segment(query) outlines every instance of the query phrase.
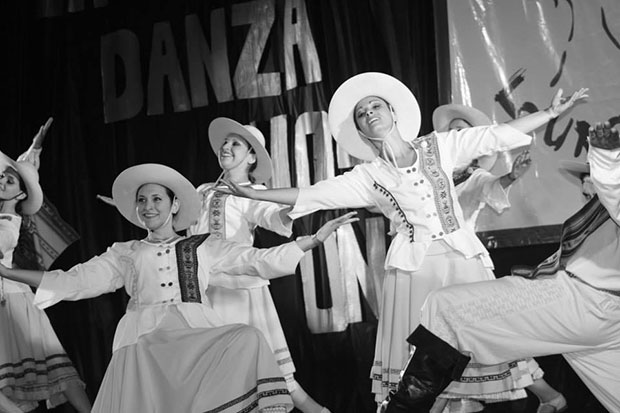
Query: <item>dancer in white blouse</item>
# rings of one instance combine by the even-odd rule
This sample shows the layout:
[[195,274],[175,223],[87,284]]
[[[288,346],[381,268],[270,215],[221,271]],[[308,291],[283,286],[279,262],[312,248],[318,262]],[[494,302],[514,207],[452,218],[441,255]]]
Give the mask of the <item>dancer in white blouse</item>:
[[[321,406],[309,396],[294,378],[295,368],[269,288],[268,274],[263,274],[263,278],[252,276],[220,274],[211,278],[207,296],[212,307],[226,323],[241,323],[255,327],[263,333],[273,352],[285,378],[295,407],[305,413],[329,413],[328,409]],[[249,246],[253,245],[255,228],[259,226],[287,237],[291,235],[292,220],[286,215],[290,207],[268,202],[239,197],[218,191],[219,179],[214,182],[201,185],[198,189],[202,204],[198,222],[189,228],[190,235],[207,233],[215,237]],[[271,159],[266,149],[264,135],[253,125],[243,125],[229,118],[220,117],[213,120],[209,126],[208,134],[210,143],[222,170],[221,178],[258,190],[268,189],[262,184],[270,181],[272,170]]]
[[[1,278],[0,284],[0,366],[0,408],[10,412],[30,411],[36,409],[41,401],[45,401],[49,409],[67,401],[79,412],[90,412],[91,404],[84,390],[84,385],[57,337],[45,312],[34,306],[34,295],[29,286],[20,282]],[[43,202],[43,193],[39,184],[37,168],[29,161],[14,161],[0,151],[0,264],[7,267],[12,267],[14,252],[18,242],[23,216],[30,216],[38,212]],[[45,132],[48,123],[37,135]]]
[[[291,188],[257,191],[228,182],[233,193],[255,199],[267,200],[294,206],[290,216],[294,218],[324,209],[374,207],[390,219],[393,237],[385,262],[386,271],[375,352],[375,359],[371,374],[373,391],[380,402],[397,385],[401,368],[408,358],[410,347],[406,341],[407,335],[419,322],[420,309],[429,292],[445,285],[493,279],[492,264],[488,253],[473,231],[465,224],[452,181],[452,171],[479,157],[529,145],[532,138],[526,134],[558,116],[586,96],[586,88],[563,100],[560,89],[548,109],[512,121],[510,125],[503,124],[456,130],[419,137],[420,113],[416,98],[405,85],[389,75],[371,72],[357,75],[344,82],[335,92],[329,107],[329,121],[332,133],[340,146],[353,156],[369,162],[355,166],[350,172],[317,183],[307,188]],[[489,384],[495,389],[492,399],[509,398],[501,393],[513,391],[515,383],[531,382],[536,369],[529,366],[521,366],[510,371],[493,372],[498,379]],[[488,383],[475,382],[469,394],[484,393],[479,387]],[[482,378],[491,374],[488,370],[479,373]]]
[[93,412],[202,412],[227,406],[239,410],[271,412],[284,412],[293,408],[285,382],[268,345],[258,330],[242,325],[226,325],[207,303],[205,294],[212,274],[268,274],[273,277],[291,274],[305,251],[317,245],[340,225],[357,219],[349,214],[325,224],[315,235],[273,248],[262,250],[220,240],[207,234],[188,237],[179,236],[176,232],[187,228],[198,216],[200,203],[197,192],[190,182],[173,169],[157,164],[145,164],[128,168],[117,177],[112,188],[114,203],[124,217],[134,224],[149,231],[147,237],[142,240],[115,243],[104,253],[67,271],[42,272],[10,269],[0,265],[0,276],[38,287],[35,302],[40,308],[46,308],[62,300],[76,300],[93,297],[124,287],[130,298],[126,313],[118,325],[113,344],[113,355],[93,408]]

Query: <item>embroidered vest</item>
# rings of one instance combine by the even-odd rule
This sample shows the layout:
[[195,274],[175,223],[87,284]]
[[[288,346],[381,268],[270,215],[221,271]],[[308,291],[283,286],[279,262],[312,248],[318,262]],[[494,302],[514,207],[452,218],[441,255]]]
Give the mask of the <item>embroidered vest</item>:
[[210,235],[209,233],[191,236],[178,242],[175,244],[178,273],[178,277],[181,293],[182,302],[189,302],[202,303],[198,277],[198,268],[197,247],[203,243]]
[[461,228],[454,212],[454,203],[451,193],[451,185],[452,177],[448,177],[441,166],[441,160],[439,146],[436,134],[432,134],[416,138],[412,143],[415,147],[419,149],[421,171],[432,184],[437,213],[443,229],[446,234],[453,232]]

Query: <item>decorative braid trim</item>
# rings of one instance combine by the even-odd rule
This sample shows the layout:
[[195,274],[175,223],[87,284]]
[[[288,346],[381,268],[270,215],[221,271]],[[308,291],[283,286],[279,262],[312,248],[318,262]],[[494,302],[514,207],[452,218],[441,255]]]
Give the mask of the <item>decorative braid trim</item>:
[[405,225],[407,227],[409,242],[412,243],[414,242],[414,226],[407,219],[404,211],[399,204],[392,193],[386,188],[375,181],[373,181],[373,189],[377,190],[381,195],[387,198],[397,212],[401,220]]
[[192,236],[180,241],[175,246],[178,271],[178,276],[181,293],[182,302],[187,302],[202,303],[197,272],[198,268],[197,247],[203,243],[210,235],[209,233]]

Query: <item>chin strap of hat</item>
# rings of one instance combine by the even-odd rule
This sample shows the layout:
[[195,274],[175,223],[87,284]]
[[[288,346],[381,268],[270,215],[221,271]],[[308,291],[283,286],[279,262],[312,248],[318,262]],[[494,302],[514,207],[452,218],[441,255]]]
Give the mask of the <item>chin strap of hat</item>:
[[[26,194],[27,197],[27,194],[25,192],[21,191],[21,192],[14,196],[15,197],[9,198],[1,198],[0,196],[0,203],[13,200],[22,195],[22,194]],[[25,197],[24,199],[26,199]]]
[[369,140],[375,147],[379,149],[379,155],[389,163],[396,168],[398,167],[394,153],[393,149],[389,143],[384,139],[391,135],[394,130],[396,126],[396,122],[397,121],[393,120],[391,127],[387,133],[381,138],[377,138],[366,135],[362,131],[358,129],[358,133],[363,137]]

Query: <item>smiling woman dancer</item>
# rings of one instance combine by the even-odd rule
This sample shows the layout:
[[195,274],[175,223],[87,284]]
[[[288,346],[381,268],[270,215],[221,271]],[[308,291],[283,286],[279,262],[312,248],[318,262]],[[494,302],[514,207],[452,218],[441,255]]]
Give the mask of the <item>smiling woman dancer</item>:
[[[429,292],[446,285],[494,279],[489,254],[469,226],[465,225],[462,211],[457,202],[452,176],[453,169],[467,165],[475,158],[529,145],[532,138],[526,134],[558,116],[586,96],[586,89],[579,90],[568,99],[562,99],[562,91],[558,90],[549,108],[503,124],[456,130],[419,137],[420,111],[415,97],[403,83],[386,74],[369,72],[357,75],[347,80],[336,90],[329,106],[329,121],[332,133],[340,146],[353,156],[369,162],[358,165],[345,174],[319,182],[308,188],[291,188],[257,191],[227,181],[233,194],[295,206],[289,216],[295,218],[323,209],[374,207],[391,220],[391,230],[394,235],[385,262],[386,272],[372,373],[372,389],[378,402],[397,387],[400,372],[409,355],[410,347],[406,341],[408,334],[419,324],[421,307]],[[463,392],[469,394],[481,393],[481,399],[501,400],[518,385],[531,382],[538,366],[526,365],[496,374],[497,379],[487,382],[466,384]],[[544,399],[555,397],[556,392],[550,390]]]
[[257,249],[219,240],[208,235],[185,237],[177,234],[196,220],[200,207],[198,194],[192,184],[175,170],[159,164],[145,164],[128,168],[116,178],[112,190],[114,203],[122,215],[133,224],[148,231],[146,239],[115,243],[104,253],[65,272],[58,270],[49,272],[17,270],[0,266],[0,276],[38,287],[35,303],[44,309],[62,300],[76,300],[93,297],[124,287],[130,298],[126,313],[118,325],[113,344],[113,354],[93,408],[93,412],[194,412],[219,411],[226,407],[236,411],[285,412],[293,407],[285,382],[268,345],[259,330],[238,324],[225,326],[222,320],[203,300],[212,274],[223,273],[281,276],[291,274],[305,251],[318,245],[340,225],[357,220],[350,213],[327,223],[315,235],[269,249]]
[[[211,279],[207,295],[213,308],[226,323],[243,323],[259,329],[264,335],[276,357],[279,366],[286,380],[295,407],[305,413],[329,413],[328,409],[320,405],[307,394],[294,378],[295,368],[269,288],[268,273],[261,277],[220,274]],[[189,234],[209,233],[219,238],[249,246],[253,245],[255,228],[259,226],[287,237],[291,235],[292,220],[286,214],[291,208],[270,202],[260,201],[235,196],[218,191],[219,178],[215,183],[202,184],[198,189],[203,201],[198,222],[189,228]],[[219,117],[210,122],[208,133],[210,144],[218,159],[224,179],[258,190],[268,189],[262,184],[270,180],[272,169],[271,159],[265,147],[265,139],[260,130],[251,125],[243,125],[229,118]]]

